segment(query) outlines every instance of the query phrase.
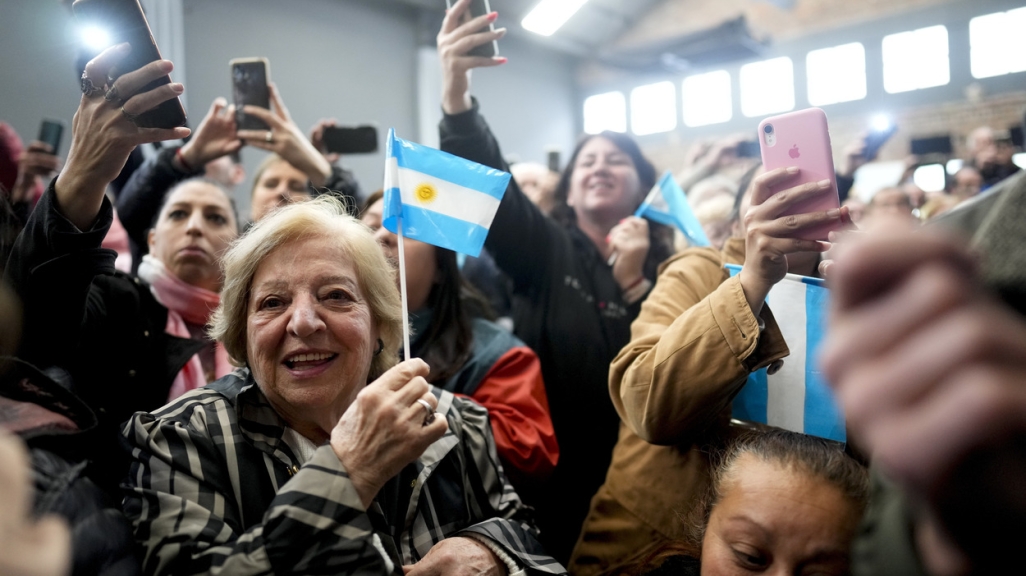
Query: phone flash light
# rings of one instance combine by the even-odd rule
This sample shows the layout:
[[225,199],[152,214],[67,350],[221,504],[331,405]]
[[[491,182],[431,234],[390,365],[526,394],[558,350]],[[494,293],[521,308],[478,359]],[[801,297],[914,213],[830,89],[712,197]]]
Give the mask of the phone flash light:
[[79,32],[81,40],[86,48],[100,51],[112,45],[113,42],[110,34],[107,30],[95,25],[89,25],[81,27]]
[[891,121],[889,117],[881,114],[882,115],[877,115],[872,118],[871,125],[873,130],[879,132],[884,132],[891,128]]

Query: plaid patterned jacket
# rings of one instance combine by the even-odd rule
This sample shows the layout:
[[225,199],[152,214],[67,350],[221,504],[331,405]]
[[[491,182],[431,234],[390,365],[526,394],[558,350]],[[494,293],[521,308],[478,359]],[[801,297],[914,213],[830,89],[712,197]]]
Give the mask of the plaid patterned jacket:
[[151,414],[136,413],[123,429],[134,458],[123,507],[134,525],[136,539],[144,548],[144,573],[180,576],[194,574],[402,574],[401,565],[417,562],[443,538],[470,532],[492,539],[532,574],[563,574],[566,570],[541,549],[529,513],[502,472],[484,408],[435,388],[440,413],[447,417],[450,430],[382,489],[366,511],[330,445],[318,447],[311,459],[301,466],[282,436],[285,425],[245,369],[187,394]]

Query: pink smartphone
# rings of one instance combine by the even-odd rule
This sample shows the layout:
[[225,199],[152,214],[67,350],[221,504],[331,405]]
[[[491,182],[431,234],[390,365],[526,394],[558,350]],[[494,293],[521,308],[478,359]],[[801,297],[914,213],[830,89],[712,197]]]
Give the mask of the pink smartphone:
[[[826,114],[820,108],[810,108],[764,119],[759,126],[759,138],[763,163],[767,171],[796,165],[801,171],[796,177],[773,189],[774,193],[810,182],[816,182],[826,179],[832,182],[832,189],[812,200],[800,204],[783,214],[798,214],[831,210],[840,206]],[[799,237],[805,239],[826,240],[828,232],[834,229],[836,225],[829,225],[807,231]]]

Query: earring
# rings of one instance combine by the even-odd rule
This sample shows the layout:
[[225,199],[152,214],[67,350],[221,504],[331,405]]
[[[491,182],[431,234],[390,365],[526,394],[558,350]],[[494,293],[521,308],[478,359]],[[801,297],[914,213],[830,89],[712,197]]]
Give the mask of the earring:
[[377,356],[381,354],[383,350],[384,345],[383,341],[379,338],[377,341],[378,345],[377,349],[374,352],[374,356]]

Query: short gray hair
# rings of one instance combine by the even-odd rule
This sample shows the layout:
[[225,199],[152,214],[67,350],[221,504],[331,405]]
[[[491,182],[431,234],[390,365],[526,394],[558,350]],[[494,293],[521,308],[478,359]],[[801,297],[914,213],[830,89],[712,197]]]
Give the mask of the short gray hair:
[[239,365],[248,365],[246,332],[248,303],[252,282],[259,264],[271,252],[283,245],[296,240],[323,236],[333,239],[353,264],[360,287],[369,305],[372,319],[378,330],[384,349],[373,358],[367,382],[377,378],[397,362],[402,335],[402,318],[401,303],[393,269],[368,228],[348,213],[346,207],[334,197],[326,195],[313,200],[283,207],[257,223],[245,234],[233,243],[221,260],[224,279],[220,302],[211,319],[210,336],[221,343],[234,362]]

